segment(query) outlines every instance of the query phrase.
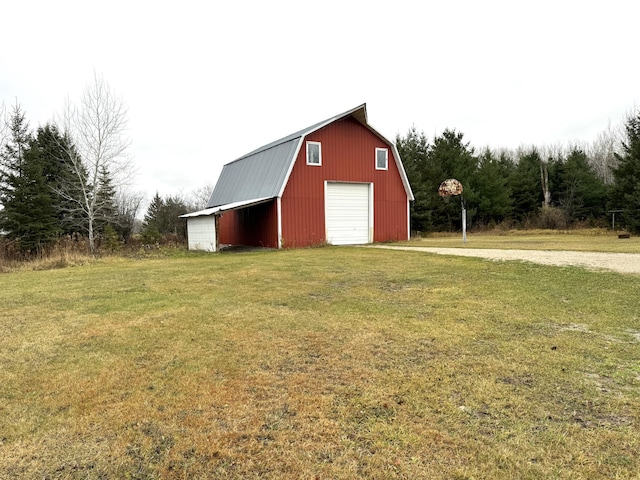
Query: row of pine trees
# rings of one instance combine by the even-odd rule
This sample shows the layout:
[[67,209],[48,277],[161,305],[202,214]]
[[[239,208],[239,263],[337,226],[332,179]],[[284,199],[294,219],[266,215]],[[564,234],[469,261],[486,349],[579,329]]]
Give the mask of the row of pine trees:
[[[396,144],[415,196],[411,211],[412,230],[419,232],[454,231],[461,228],[461,204],[464,200],[467,212],[467,226],[471,228],[492,228],[500,225],[510,228],[569,228],[577,226],[611,226],[612,213],[616,212],[616,226],[634,232],[640,232],[640,111],[628,116],[618,135],[611,131],[601,137],[597,145],[574,146],[566,148],[521,148],[514,151],[485,149],[478,153],[465,141],[462,133],[447,129],[430,143],[424,134],[412,127],[405,136],[397,135]],[[464,190],[461,197],[441,198],[438,194],[439,183],[453,177],[462,183]]]

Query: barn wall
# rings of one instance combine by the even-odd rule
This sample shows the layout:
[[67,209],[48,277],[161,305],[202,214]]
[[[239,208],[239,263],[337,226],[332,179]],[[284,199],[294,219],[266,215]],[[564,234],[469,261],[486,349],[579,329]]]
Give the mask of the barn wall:
[[[380,138],[354,119],[349,117],[333,123],[310,135],[304,140],[321,142],[322,158],[322,166],[306,166],[306,148],[303,144],[296,160],[287,185],[282,197],[282,234],[284,246],[303,246],[321,243],[325,240],[325,226],[324,181],[345,181],[374,183],[374,238],[375,242],[404,239],[408,237],[407,196],[391,148]],[[375,148],[387,148],[389,156],[388,163],[388,170],[375,170]]]
[[236,210],[226,212],[220,216],[219,221],[218,239],[220,244],[240,245],[239,222],[239,217]]
[[277,248],[278,244],[277,240],[278,236],[277,231],[277,210],[275,200],[268,202],[241,209],[226,212],[219,218],[219,243],[224,244],[254,246],[261,246],[271,248]]

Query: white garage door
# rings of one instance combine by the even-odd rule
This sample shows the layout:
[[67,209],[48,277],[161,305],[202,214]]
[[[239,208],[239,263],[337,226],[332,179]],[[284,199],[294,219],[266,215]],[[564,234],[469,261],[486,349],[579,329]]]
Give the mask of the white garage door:
[[327,242],[334,245],[364,244],[369,243],[370,215],[370,184],[354,183],[327,183],[325,212],[326,224]]

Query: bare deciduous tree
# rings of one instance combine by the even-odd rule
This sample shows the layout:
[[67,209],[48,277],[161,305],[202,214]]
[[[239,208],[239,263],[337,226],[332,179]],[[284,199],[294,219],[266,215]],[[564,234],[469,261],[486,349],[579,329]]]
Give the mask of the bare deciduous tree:
[[563,158],[565,150],[564,146],[561,144],[555,144],[551,145],[543,145],[539,150],[541,160],[540,167],[540,177],[543,196],[543,207],[547,208],[551,206],[551,194],[549,180],[549,163],[559,161]]
[[622,139],[623,137],[621,127],[615,128],[609,123],[606,129],[598,135],[589,148],[589,155],[590,161],[596,172],[606,185],[610,185],[614,183],[613,168],[617,166],[617,160],[616,153],[621,153]]
[[185,203],[186,203],[189,208],[195,210],[195,211],[205,209],[209,200],[214,189],[214,185],[208,183],[192,191],[189,197]]
[[540,169],[541,183],[543,194],[543,207],[549,208],[551,202],[551,194],[549,186],[548,164],[545,160],[540,163]]
[[143,192],[133,192],[121,187],[117,192],[115,197],[117,212],[117,229],[126,243],[134,232],[135,234],[136,220],[141,211],[145,196]]
[[127,182],[133,172],[133,163],[127,152],[131,142],[126,133],[128,120],[126,104],[118,97],[101,76],[94,73],[93,81],[86,87],[78,105],[73,104],[67,100],[62,118],[63,129],[71,140],[72,148],[66,148],[68,159],[79,181],[80,192],[60,190],[60,194],[74,204],[74,215],[82,219],[82,226],[86,229],[91,253],[96,251],[96,224],[101,218],[102,211],[109,206],[101,204],[100,196],[96,194],[100,186],[100,171],[109,171],[113,186],[117,188]]

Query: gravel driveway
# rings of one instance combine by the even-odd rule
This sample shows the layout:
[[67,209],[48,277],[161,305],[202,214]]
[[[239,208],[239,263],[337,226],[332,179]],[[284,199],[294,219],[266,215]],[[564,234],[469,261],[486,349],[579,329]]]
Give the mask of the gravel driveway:
[[570,265],[584,267],[593,270],[610,270],[622,273],[640,274],[640,254],[591,252],[563,251],[519,250],[485,249],[455,248],[441,248],[401,246],[376,245],[372,248],[418,251],[444,255],[479,257],[494,260],[509,260],[524,261],[548,265],[565,266]]

